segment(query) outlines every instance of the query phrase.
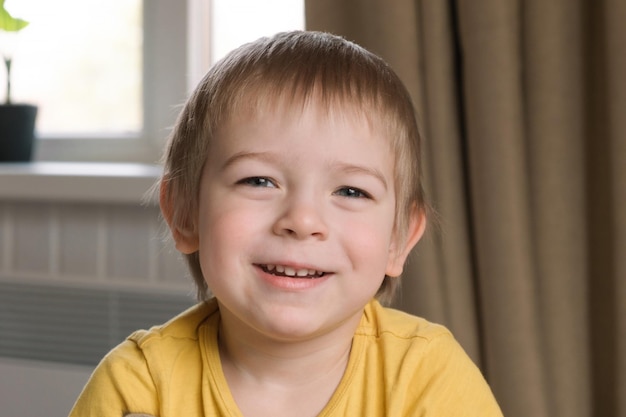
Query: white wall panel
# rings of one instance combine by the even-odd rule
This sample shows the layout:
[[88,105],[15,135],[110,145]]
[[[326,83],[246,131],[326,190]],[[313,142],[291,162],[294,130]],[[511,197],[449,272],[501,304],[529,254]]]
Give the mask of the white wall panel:
[[50,227],[51,221],[49,204],[27,203],[17,203],[12,206],[14,226],[13,235],[13,257],[12,262],[14,270],[24,272],[45,273],[50,272]]
[[111,277],[132,280],[149,280],[149,272],[151,229],[151,223],[156,213],[146,209],[121,206],[109,209],[107,227],[108,233],[107,250],[108,270]]
[[162,223],[157,205],[143,206],[139,204],[122,204],[50,202],[35,202],[25,201],[13,202],[0,200],[0,280],[21,281],[71,283],[90,285],[125,285],[137,287],[175,289],[192,292],[191,283],[184,261],[176,250]]
[[103,212],[100,208],[84,204],[66,204],[59,207],[59,274],[69,276],[98,276],[98,256],[99,249],[98,245],[99,219]]

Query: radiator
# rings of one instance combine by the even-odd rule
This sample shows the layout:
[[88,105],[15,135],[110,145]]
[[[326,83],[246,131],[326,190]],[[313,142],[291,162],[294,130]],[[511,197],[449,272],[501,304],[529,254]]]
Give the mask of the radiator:
[[94,366],[103,355],[135,329],[148,327],[165,321],[194,303],[192,281],[164,231],[157,207],[127,204],[82,204],[23,202],[0,202],[0,357]]

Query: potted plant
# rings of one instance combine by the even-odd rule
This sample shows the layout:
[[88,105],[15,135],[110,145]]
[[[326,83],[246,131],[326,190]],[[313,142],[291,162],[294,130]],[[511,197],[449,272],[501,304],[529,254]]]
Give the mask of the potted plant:
[[[11,76],[12,54],[11,48],[5,48],[2,52],[6,70],[6,96],[4,104],[0,105],[0,161],[4,162],[9,161],[13,162],[28,161],[32,159],[32,154],[37,107],[29,104],[17,104],[12,102],[11,91]],[[5,9],[4,0],[0,0],[0,31],[5,39],[4,46],[12,41],[11,37],[28,25],[27,21],[14,17]]]

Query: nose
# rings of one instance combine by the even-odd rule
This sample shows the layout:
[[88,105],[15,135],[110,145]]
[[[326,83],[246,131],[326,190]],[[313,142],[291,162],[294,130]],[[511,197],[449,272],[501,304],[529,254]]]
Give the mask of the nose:
[[299,240],[303,240],[313,238],[320,240],[325,240],[328,235],[328,226],[325,220],[323,210],[319,203],[310,197],[298,196],[294,196],[285,200],[281,211],[273,226],[273,231],[276,235],[294,238]]

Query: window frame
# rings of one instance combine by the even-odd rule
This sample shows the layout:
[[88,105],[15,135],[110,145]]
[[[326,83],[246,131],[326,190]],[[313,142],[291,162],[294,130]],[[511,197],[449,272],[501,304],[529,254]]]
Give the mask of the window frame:
[[143,111],[143,130],[136,135],[98,135],[83,137],[78,135],[66,136],[40,136],[36,143],[35,160],[46,161],[64,161],[101,162],[105,161],[155,163],[159,161],[164,143],[180,109],[179,105],[183,103],[189,90],[187,80],[189,61],[188,46],[188,20],[191,1],[151,0],[143,0],[143,7],[142,99]]

